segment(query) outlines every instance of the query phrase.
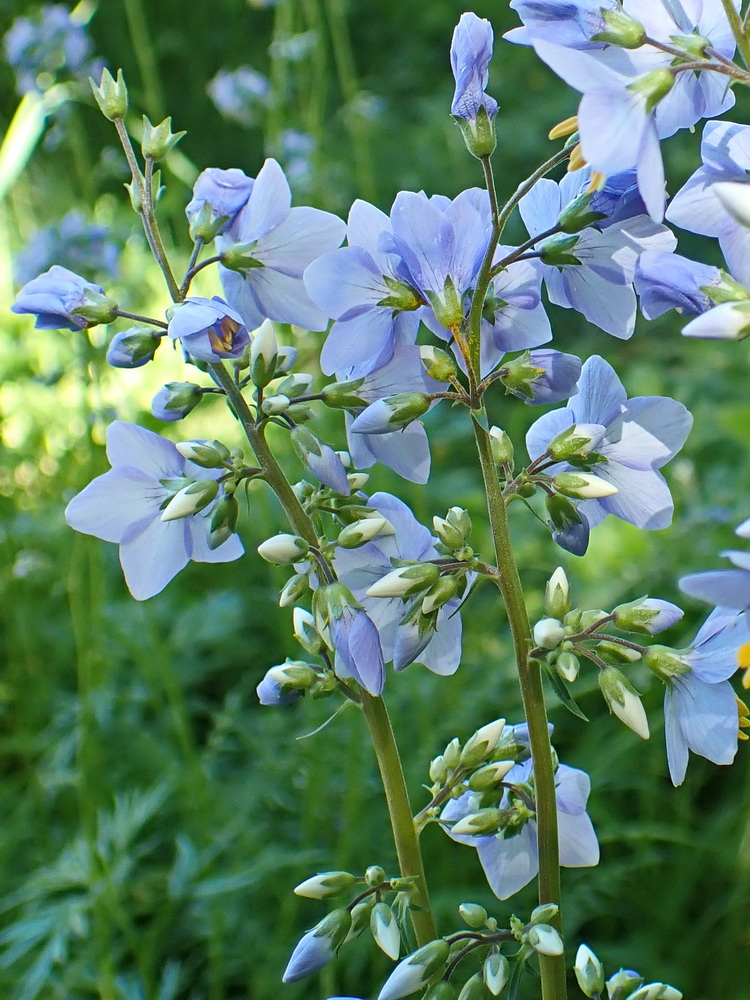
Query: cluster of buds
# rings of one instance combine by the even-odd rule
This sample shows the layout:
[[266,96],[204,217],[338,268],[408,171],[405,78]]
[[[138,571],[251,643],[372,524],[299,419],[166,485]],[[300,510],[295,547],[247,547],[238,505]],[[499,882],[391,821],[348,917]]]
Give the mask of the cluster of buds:
[[576,978],[583,994],[593,1000],[602,1000],[606,994],[607,1000],[681,1000],[683,994],[674,987],[660,982],[645,984],[643,977],[633,970],[621,969],[605,981],[604,967],[599,959],[587,945],[582,944],[577,952],[574,968]]

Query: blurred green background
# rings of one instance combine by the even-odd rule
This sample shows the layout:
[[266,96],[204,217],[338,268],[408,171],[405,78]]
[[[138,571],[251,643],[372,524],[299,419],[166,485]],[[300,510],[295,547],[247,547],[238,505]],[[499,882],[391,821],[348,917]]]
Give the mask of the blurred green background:
[[[139,605],[125,591],[114,548],[71,532],[62,519],[66,500],[104,468],[103,431],[114,416],[137,420],[176,439],[205,435],[239,443],[220,403],[207,402],[183,424],[157,428],[147,409],[162,382],[190,377],[174,353],[137,372],[114,371],[103,362],[107,334],[34,331],[30,320],[7,312],[18,284],[57,261],[101,282],[125,308],[159,315],[166,298],[123,189],[125,162],[78,71],[71,73],[47,42],[47,67],[19,110],[19,65],[0,64],[0,364],[0,616],[0,996],[15,1000],[226,1000],[374,995],[391,964],[365,938],[347,947],[341,959],[308,982],[281,988],[280,975],[296,939],[325,913],[324,905],[292,896],[291,887],[316,870],[394,865],[386,813],[363,723],[352,711],[312,737],[331,709],[325,701],[276,710],[258,708],[253,689],[269,666],[297,653],[288,612],[270,613],[285,575],[252,557],[214,568],[192,564],[157,598]],[[178,271],[190,253],[183,211],[199,169],[237,166],[254,176],[266,155],[277,155],[290,174],[297,199],[343,214],[356,196],[385,208],[401,188],[453,194],[481,179],[448,115],[452,86],[447,49],[462,3],[346,0],[164,2],[101,0],[76,7],[95,56],[126,73],[136,131],[141,112],[189,132],[165,170],[161,218]],[[652,720],[652,740],[644,744],[607,714],[590,673],[576,683],[576,696],[593,721],[585,726],[550,700],[560,758],[591,772],[591,811],[603,848],[598,869],[563,872],[568,939],[587,942],[614,972],[621,964],[679,986],[691,1000],[750,999],[746,970],[750,952],[750,773],[744,746],[731,770],[692,760],[684,787],[673,791],[666,772],[659,686],[635,671]],[[523,511],[514,511],[513,525],[533,613],[539,613],[543,581],[561,560],[569,571],[577,603],[602,608],[647,593],[674,600],[680,573],[715,566],[737,523],[749,515],[748,403],[744,345],[685,342],[674,317],[640,327],[631,341],[620,344],[568,312],[555,309],[556,346],[587,356],[599,352],[616,365],[631,395],[662,393],[684,400],[697,419],[688,445],[667,470],[678,514],[671,530],[644,534],[618,522],[597,528],[586,560],[563,556]],[[435,678],[418,666],[389,681],[386,691],[417,809],[428,762],[449,741],[500,715],[519,720],[519,701],[504,613],[488,587],[468,607],[463,665],[454,678]],[[498,39],[516,21],[502,0],[473,8],[493,21],[498,38],[490,88],[501,104],[496,171],[505,195],[550,152],[547,129],[575,110],[576,99],[528,52]],[[458,503],[474,514],[477,548],[489,556],[479,481],[462,416],[442,412],[430,425],[435,475],[427,488],[407,487],[383,469],[373,470],[372,487],[394,489],[424,521]],[[533,887],[504,905],[490,897],[474,852],[452,843],[434,826],[423,836],[430,887],[443,931],[454,929],[458,902],[480,901],[501,919],[533,907]],[[260,487],[253,491],[240,529],[249,550],[280,527],[278,512]],[[698,163],[698,137],[685,134],[665,144],[673,193]],[[520,442],[537,411],[499,398],[494,416]],[[667,641],[687,645],[706,612],[693,602]],[[5,0],[0,8],[0,36],[19,17],[38,18],[38,5]],[[716,248],[691,237],[680,248],[716,262]],[[300,339],[302,359],[313,359],[322,337]],[[106,234],[92,253],[84,247],[91,225]],[[213,295],[216,278],[204,272],[195,289]],[[292,479],[301,475],[295,458],[282,452]],[[343,444],[339,426],[328,423],[328,439]],[[57,107],[44,122],[40,100]],[[746,99],[733,115],[749,121]]]

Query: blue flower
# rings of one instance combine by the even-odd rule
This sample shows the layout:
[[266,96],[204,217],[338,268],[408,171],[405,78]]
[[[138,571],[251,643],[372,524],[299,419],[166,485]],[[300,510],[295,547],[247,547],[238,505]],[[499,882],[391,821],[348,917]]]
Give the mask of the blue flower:
[[738,744],[738,706],[734,691],[728,680],[738,668],[737,652],[747,639],[744,614],[718,607],[711,614],[699,631],[691,647],[678,655],[680,666],[666,682],[664,709],[666,746],[670,776],[675,787],[683,783],[688,763],[689,750],[717,764],[730,764],[735,756]]
[[366,596],[366,591],[378,580],[393,570],[391,559],[423,562],[440,557],[430,532],[416,520],[410,509],[394,496],[383,492],[372,494],[367,505],[379,513],[394,527],[394,534],[378,536],[375,540],[355,549],[337,548],[333,563],[338,577],[351,591],[364,608],[377,629],[385,661],[393,660],[395,669],[401,670],[416,658],[433,672],[442,675],[451,675],[458,669],[461,653],[461,620],[456,610],[460,602],[455,598],[438,610],[434,629],[429,630],[422,645],[415,643],[410,628],[401,621],[410,608],[399,598],[375,598]]
[[605,30],[606,25],[602,14],[603,10],[616,12],[620,9],[617,0],[511,0],[510,7],[517,12],[525,27],[513,29],[504,35],[506,39],[519,44],[532,44],[536,40],[546,41],[574,49],[603,48],[602,43],[590,40],[593,36]]
[[474,121],[482,107],[490,119],[497,115],[498,103],[484,92],[488,82],[488,69],[493,49],[493,31],[490,22],[466,11],[461,17],[454,31],[450,52],[451,64],[456,86],[450,114],[465,121]]
[[247,201],[225,233],[217,239],[218,250],[227,252],[234,244],[243,247],[242,255],[252,261],[239,272],[220,267],[221,279],[227,301],[241,315],[248,329],[255,329],[267,318],[276,322],[296,324],[308,330],[324,330],[328,319],[307,294],[302,278],[303,272],[313,260],[338,246],[345,235],[345,223],[330,213],[309,207],[291,207],[291,191],[281,168],[275,160],[268,159],[256,178]]
[[55,264],[49,270],[30,281],[21,289],[11,310],[19,314],[31,314],[37,316],[35,327],[41,329],[59,329],[80,330],[92,325],[91,321],[74,314],[76,310],[82,308],[87,302],[87,290],[99,295],[104,294],[101,286],[91,283],[64,267]]
[[267,673],[255,689],[261,706],[274,707],[287,706],[303,697],[303,691],[300,689],[288,688],[284,691],[281,684],[272,676]]
[[[536,248],[551,261],[542,268],[550,302],[565,308],[573,308],[580,312],[592,323],[619,339],[629,339],[634,330],[637,307],[633,285],[637,260],[644,250],[671,251],[676,245],[676,238],[666,227],[654,223],[645,215],[637,215],[603,226],[590,226],[575,236],[552,237],[537,244]],[[566,178],[559,186],[552,180],[542,180],[521,200],[520,209],[523,221],[530,235],[542,234],[555,227],[561,212],[578,193],[578,180]],[[558,247],[565,253],[558,259],[553,255]],[[578,263],[569,262],[572,256]]]
[[644,252],[636,264],[635,289],[640,299],[640,310],[647,319],[654,319],[671,309],[678,309],[682,315],[699,315],[712,308],[714,304],[706,293],[705,288],[718,286],[723,278],[718,268],[700,263],[669,252]]
[[[618,492],[611,496],[582,502],[578,507],[593,527],[609,513],[641,528],[656,529],[668,526],[672,519],[673,505],[669,489],[658,469],[672,459],[682,446],[692,425],[692,416],[682,404],[667,397],[648,396],[628,399],[624,388],[612,367],[600,357],[594,355],[585,362],[578,385],[578,393],[571,398],[567,407],[544,414],[530,429],[527,436],[527,447],[532,460],[541,457],[556,436],[576,424],[586,424],[597,440],[592,471],[600,478],[615,486]],[[550,471],[572,470],[572,466],[556,465]]]
[[212,215],[215,220],[226,216],[226,222],[220,231],[224,232],[234,221],[237,215],[247,202],[255,182],[241,170],[236,168],[225,169],[208,168],[199,175],[193,188],[193,197],[184,211],[191,222],[205,205],[209,205]]
[[[689,595],[720,607],[732,609],[736,611],[746,610],[750,611],[750,554],[742,551],[728,550],[722,554],[730,559],[736,569],[708,571],[687,575],[679,580],[680,590]],[[744,538],[750,537],[750,519],[739,526],[734,533]]]
[[351,676],[373,696],[380,696],[385,680],[385,667],[379,632],[369,615],[362,608],[347,604],[343,606],[338,614],[331,613],[329,624],[331,639],[337,655],[336,673],[345,676]]
[[750,126],[724,121],[707,123],[704,128],[701,145],[702,166],[697,169],[671,201],[665,216],[670,222],[685,230],[718,239],[728,266],[734,277],[745,285],[750,284],[750,231],[734,219],[723,207],[712,187],[719,182],[746,182],[750,165]]
[[241,316],[216,295],[211,299],[191,297],[174,307],[169,321],[168,334],[172,340],[180,340],[184,349],[195,359],[207,362],[217,362],[227,359],[239,358],[250,343],[250,336]]
[[529,364],[539,372],[528,385],[532,394],[531,398],[518,394],[528,405],[546,405],[569,399],[575,392],[582,368],[581,360],[576,356],[549,349],[529,352]]
[[[507,899],[528,884],[538,872],[538,839],[536,819],[529,815],[520,828],[515,827],[511,835],[505,837],[502,831],[494,835],[455,835],[446,827],[447,834],[457,841],[476,848],[490,887],[498,898]],[[590,780],[586,772],[560,764],[555,776],[560,857],[562,867],[592,867],[599,862],[599,848],[594,828],[585,809],[590,791]],[[441,813],[441,821],[457,821],[483,807],[484,794],[467,791],[461,797],[450,802]],[[528,794],[533,796],[533,786],[528,785],[533,773],[533,758],[511,767],[503,781],[504,785],[524,785]],[[502,810],[513,806],[507,788],[498,804]]]
[[187,477],[194,480],[216,479],[220,471],[203,469],[184,459],[173,444],[152,432],[127,422],[115,421],[107,430],[107,456],[112,466],[108,472],[98,477],[70,501],[65,511],[67,523],[76,530],[120,545],[121,564],[128,588],[136,600],[145,600],[160,592],[191,559],[198,562],[226,562],[239,558],[244,552],[236,534],[215,549],[209,547],[210,507],[194,515],[167,521],[161,519],[165,503],[175,491],[168,487],[169,482]]

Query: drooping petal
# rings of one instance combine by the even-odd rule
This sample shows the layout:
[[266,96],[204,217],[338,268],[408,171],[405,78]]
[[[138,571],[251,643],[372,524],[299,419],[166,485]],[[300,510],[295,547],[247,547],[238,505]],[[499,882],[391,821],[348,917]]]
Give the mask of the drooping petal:
[[190,558],[186,526],[182,520],[165,522],[157,518],[149,522],[139,534],[120,544],[120,561],[128,588],[135,600],[145,600],[159,593],[187,564]]
[[516,836],[506,839],[499,836],[488,838],[482,838],[477,847],[478,855],[490,887],[499,899],[506,899],[513,895],[530,882],[538,872],[538,850],[536,824],[530,820]]

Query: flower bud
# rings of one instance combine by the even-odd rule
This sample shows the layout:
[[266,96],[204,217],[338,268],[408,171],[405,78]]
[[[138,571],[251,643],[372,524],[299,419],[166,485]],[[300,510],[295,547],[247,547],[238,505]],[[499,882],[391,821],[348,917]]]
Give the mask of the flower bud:
[[669,985],[661,983],[653,983],[642,986],[629,996],[629,1000],[682,1000],[683,994],[675,988]]
[[257,549],[259,555],[266,561],[279,565],[287,565],[292,564],[306,557],[309,551],[309,545],[305,540],[298,536],[286,533],[280,533],[264,541]]
[[393,960],[397,961],[400,953],[401,937],[397,921],[390,906],[383,902],[379,902],[372,908],[370,920],[370,928],[375,942],[386,955]]
[[272,667],[267,671],[267,675],[279,688],[303,691],[311,686],[317,679],[318,675],[316,669],[305,662],[288,660],[284,663]]
[[101,292],[97,291],[92,287],[85,287],[84,292],[84,299],[83,304],[72,310],[71,315],[88,321],[87,326],[112,323],[118,317],[118,307],[116,302]]
[[338,409],[354,409],[367,406],[367,402],[356,394],[358,389],[364,384],[364,378],[330,383],[321,390],[321,394],[324,404],[331,408]]
[[326,646],[316,626],[315,619],[311,613],[301,608],[295,608],[293,612],[293,634],[298,643],[311,655],[317,655]]
[[461,745],[458,738],[454,738],[446,747],[443,753],[443,757],[447,768],[451,770],[455,769],[458,765],[460,761],[461,751]]
[[227,215],[216,215],[209,201],[204,201],[200,207],[188,215],[189,221],[189,234],[191,239],[195,244],[199,240],[205,244],[211,243],[226,227],[231,217]]
[[505,431],[496,426],[492,426],[489,432],[492,455],[494,462],[499,466],[503,466],[507,464],[512,466],[514,455],[513,443]]
[[280,592],[279,601],[279,607],[285,607],[296,604],[309,590],[309,581],[307,575],[303,574],[296,574],[289,579]]
[[542,262],[547,265],[561,267],[571,265],[580,265],[581,261],[574,255],[573,251],[581,238],[577,235],[560,233],[549,237],[538,244],[536,249]]
[[547,903],[536,906],[530,917],[529,923],[532,925],[543,923],[548,923],[559,913],[559,905],[552,903]]
[[463,533],[459,528],[451,524],[448,520],[436,516],[433,517],[433,527],[435,534],[445,547],[452,551],[463,547],[465,540]]
[[561,620],[570,609],[569,594],[569,583],[563,567],[558,567],[551,576],[545,587],[544,606],[545,611],[549,617]]
[[278,354],[278,343],[275,333],[273,323],[269,320],[265,320],[259,328],[253,333],[250,351],[250,372],[253,383],[259,388],[264,388],[274,377],[276,373]]
[[431,781],[436,784],[441,785],[444,783],[448,775],[448,769],[445,763],[443,755],[439,755],[430,762],[428,774]]
[[143,119],[143,134],[141,142],[141,147],[144,158],[156,161],[162,160],[177,144],[187,133],[183,131],[176,133],[171,133],[171,117],[166,118],[159,124],[154,126],[144,114]]
[[422,1000],[456,1000],[456,989],[451,983],[445,980],[439,980],[430,987],[424,995]]
[[98,105],[103,115],[110,121],[122,120],[128,111],[128,94],[121,68],[117,73],[116,82],[107,68],[102,71],[99,87],[90,77],[89,82]]
[[428,615],[448,602],[456,595],[459,587],[459,582],[455,576],[441,576],[424,596],[421,607],[423,615]]
[[578,658],[574,653],[565,650],[560,653],[555,662],[555,668],[560,676],[568,683],[574,682],[578,676],[580,669],[580,663]]
[[211,514],[208,542],[209,548],[213,551],[226,541],[235,532],[239,513],[239,505],[234,493],[225,492],[219,498]]
[[604,972],[602,964],[597,957],[585,944],[581,944],[578,949],[575,960],[574,971],[579,985],[583,993],[592,1000],[597,996],[602,994],[604,990]]
[[666,646],[654,644],[647,649],[643,656],[643,660],[646,666],[663,681],[670,681],[676,677],[683,676],[691,672],[691,666],[685,662],[678,651]]
[[505,727],[505,719],[499,719],[482,727],[473,734],[466,743],[460,755],[460,764],[467,768],[473,768],[488,758],[497,746]]
[[351,915],[348,910],[343,908],[332,911],[299,941],[292,954],[282,977],[284,983],[295,982],[320,970],[333,958],[336,952],[345,939],[351,926]]
[[599,672],[599,686],[610,710],[614,714],[640,737],[645,740],[649,738],[649,727],[644,707],[636,690],[623,674],[615,666],[609,666]]
[[386,518],[378,517],[367,517],[354,522],[343,528],[338,537],[337,544],[343,548],[348,549],[356,548],[371,541],[379,535],[391,535],[395,533],[395,529]]
[[493,952],[488,955],[483,965],[482,972],[485,984],[492,995],[497,996],[501,993],[509,978],[510,972],[510,968],[508,960],[504,955],[498,952]]
[[509,772],[515,765],[515,760],[507,760],[490,763],[474,771],[469,778],[469,789],[476,791],[483,791],[497,787],[502,782]]
[[627,88],[636,93],[644,94],[646,98],[646,111],[651,112],[672,89],[675,82],[675,75],[666,68],[657,68],[642,74],[631,81]]
[[208,506],[217,496],[219,489],[219,484],[213,479],[195,481],[184,487],[174,495],[163,510],[161,516],[161,521],[166,522],[183,518],[193,515]]
[[469,978],[462,988],[458,996],[458,1000],[484,1000],[487,995],[487,988],[481,973],[476,973]]
[[473,903],[461,903],[458,908],[459,914],[466,925],[473,929],[478,929],[485,926],[488,916],[486,909],[481,905]]
[[563,472],[555,476],[553,480],[554,488],[563,495],[577,499],[599,499],[614,495],[619,491],[612,483],[591,474]]
[[289,409],[291,401],[288,397],[280,393],[276,394],[264,396],[261,409],[263,413],[269,416],[275,416],[284,413]]
[[605,26],[603,31],[591,36],[591,41],[613,45],[627,49],[636,49],[643,45],[646,37],[646,32],[644,26],[621,10],[609,10],[602,7],[601,14]]
[[607,993],[609,1000],[623,1000],[630,997],[633,991],[639,987],[643,982],[643,977],[633,970],[621,969],[606,982]]
[[116,368],[131,369],[140,367],[152,361],[161,342],[160,336],[147,329],[140,327],[132,327],[126,331],[117,333],[111,340],[107,350],[106,357],[107,363]]
[[201,402],[203,395],[199,386],[188,382],[171,382],[164,385],[162,389],[157,392],[152,401],[151,410],[154,417],[163,421],[172,422],[184,418]]
[[[369,474],[362,472],[357,473],[348,473],[347,477],[352,493],[361,491],[368,482],[370,478]],[[395,533],[395,528],[392,532],[383,532],[387,534]]]
[[424,986],[444,969],[450,955],[450,946],[442,939],[436,939],[419,948],[397,966],[380,991],[377,1000],[399,1000]]
[[632,602],[615,607],[612,612],[615,617],[615,624],[620,628],[626,631],[649,634],[653,635],[665,630],[678,622],[683,616],[683,611],[675,605],[665,601],[648,597],[644,597]]
[[440,576],[439,567],[432,563],[417,563],[393,570],[377,581],[365,592],[368,597],[384,597],[388,598],[399,597],[405,598],[430,588],[436,583]]
[[454,359],[446,351],[434,346],[425,345],[419,347],[422,364],[427,375],[437,381],[445,383],[457,378],[458,372]]
[[642,655],[640,651],[623,645],[621,643],[606,641],[606,640],[598,643],[594,650],[606,663],[613,663],[617,664],[622,663],[628,664],[638,661]]
[[594,424],[576,424],[566,429],[553,438],[547,447],[551,457],[556,461],[565,461],[575,464],[586,459],[600,443],[606,430],[602,425]]
[[378,887],[385,881],[386,877],[385,871],[380,865],[371,865],[366,870],[364,875],[365,881],[369,887],[374,888]]
[[210,442],[196,440],[191,440],[176,443],[176,448],[181,455],[195,464],[203,468],[222,468],[230,457],[229,449],[218,441]]
[[370,896],[354,906],[351,911],[352,921],[350,929],[344,944],[359,937],[369,925],[370,921],[370,913],[375,901],[375,896]]
[[561,622],[555,618],[545,618],[536,623],[533,629],[533,637],[536,645],[545,649],[554,649],[565,639],[565,630]]
[[431,404],[431,397],[425,393],[413,392],[404,392],[395,394],[373,402],[352,422],[350,430],[356,433],[369,434],[386,434],[404,428],[426,412]]
[[555,928],[548,924],[540,923],[532,926],[529,930],[526,936],[528,942],[538,953],[550,956],[559,956],[563,954],[564,949],[562,939],[559,933]]
[[500,827],[501,814],[499,809],[490,807],[468,814],[453,824],[451,828],[451,834],[465,836],[481,836],[497,833]]
[[356,878],[348,872],[340,871],[331,871],[318,874],[309,878],[298,885],[293,890],[295,894],[308,898],[319,899],[331,898],[348,890],[356,883]]
[[577,197],[562,209],[558,217],[558,227],[561,232],[569,235],[576,234],[606,217],[603,213],[590,209],[593,193],[587,191]]

